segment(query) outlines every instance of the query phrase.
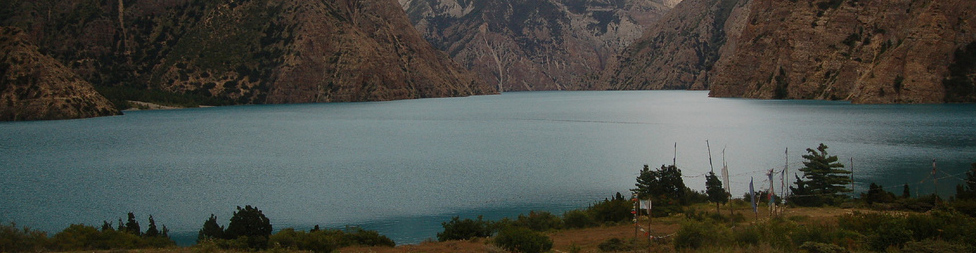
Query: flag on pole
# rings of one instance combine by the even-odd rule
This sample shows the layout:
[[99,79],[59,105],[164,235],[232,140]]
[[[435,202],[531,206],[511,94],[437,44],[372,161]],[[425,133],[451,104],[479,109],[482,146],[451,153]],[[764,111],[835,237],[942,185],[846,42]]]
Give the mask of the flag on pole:
[[775,204],[774,202],[775,196],[773,180],[774,176],[775,173],[773,169],[770,169],[768,177],[769,177],[770,184],[769,195],[768,193],[769,199],[769,206],[771,207]]
[[754,213],[758,213],[756,195],[754,190],[754,186],[753,182],[754,180],[751,176],[750,182],[749,189],[751,197],[751,202]]
[[933,178],[936,174],[936,159],[933,159],[932,168],[933,166],[932,174]]
[[727,166],[723,164],[723,166],[721,172],[724,183],[724,188],[726,192],[731,193],[730,184],[731,184],[729,180],[729,174]]
[[642,209],[651,210],[652,206],[652,204],[651,200],[640,200],[640,209]]

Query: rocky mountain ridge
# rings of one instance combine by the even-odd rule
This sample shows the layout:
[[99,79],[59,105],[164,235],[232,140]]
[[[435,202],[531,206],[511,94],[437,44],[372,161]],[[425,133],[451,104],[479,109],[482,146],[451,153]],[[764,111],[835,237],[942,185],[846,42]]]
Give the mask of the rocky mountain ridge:
[[768,0],[754,0],[753,9],[738,41],[737,49],[727,56],[727,60],[717,66],[711,96],[729,97],[848,100],[857,103],[921,103],[976,102],[972,81],[975,72],[972,66],[951,67],[976,53],[972,48],[976,37],[976,2],[963,0],[870,1],[836,0],[802,3]]
[[622,53],[619,64],[608,69],[593,88],[598,89],[710,89],[711,96],[775,99],[808,99],[847,100],[857,103],[919,103],[976,102],[976,89],[973,84],[976,73],[976,21],[976,1],[885,1],[847,0],[786,1],[766,0],[687,0],[680,4],[645,35]]
[[692,89],[703,90],[709,88],[712,67],[720,60],[721,56],[734,48],[735,39],[741,31],[742,23],[748,15],[750,0],[686,0],[667,13],[661,20],[650,27],[644,35],[633,44],[621,52],[620,60],[615,62],[596,80],[591,81],[591,89],[637,90],[682,89]]
[[316,1],[224,0],[97,1],[93,0],[67,1],[45,0],[34,1],[14,0],[0,4],[0,25],[20,27],[38,44],[42,52],[59,60],[80,76],[114,95],[136,93],[150,90],[211,100],[221,104],[304,103],[311,102],[366,101],[487,94],[496,93],[494,87],[478,80],[468,71],[434,48],[414,30],[396,0],[363,1],[357,0]]
[[7,27],[0,27],[0,120],[6,121],[15,120],[41,120],[70,119],[116,115],[120,114],[108,100],[102,96],[87,82],[55,59],[40,53],[37,46],[30,41],[27,34],[22,29]]
[[617,53],[641,35],[646,28],[681,0],[656,0],[648,1],[626,0],[496,0],[474,1],[452,0],[399,0],[411,21],[419,32],[436,47],[448,53],[452,58],[477,74],[479,78],[496,86],[502,91],[580,89],[585,82],[594,78],[587,75],[600,72],[615,60]]

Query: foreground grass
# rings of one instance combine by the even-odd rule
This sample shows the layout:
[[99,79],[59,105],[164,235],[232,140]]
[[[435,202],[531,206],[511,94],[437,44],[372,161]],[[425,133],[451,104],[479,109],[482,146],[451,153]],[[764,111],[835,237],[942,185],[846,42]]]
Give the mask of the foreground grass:
[[[832,207],[812,208],[787,208],[776,214],[771,214],[768,209],[760,208],[759,214],[752,213],[750,206],[740,205],[735,207],[736,223],[730,223],[728,206],[723,206],[722,215],[715,215],[716,210],[713,205],[700,204],[689,207],[681,214],[647,220],[642,218],[640,222],[656,239],[649,239],[631,223],[610,225],[581,229],[564,229],[545,232],[554,242],[551,252],[793,252],[801,251],[816,252],[830,252],[834,250],[861,252],[887,251],[896,252],[973,252],[972,246],[965,243],[968,239],[952,238],[959,234],[966,235],[974,230],[973,218],[965,216],[949,218],[962,224],[946,224],[927,222],[926,220],[946,220],[947,215],[958,215],[949,212],[936,210],[924,213],[899,211],[878,211],[869,209]],[[491,238],[477,238],[469,240],[438,242],[430,241],[414,245],[402,245],[394,247],[370,247],[356,246],[341,248],[336,252],[353,253],[363,252],[390,253],[413,252],[506,252],[493,244]],[[132,252],[236,252],[201,246],[137,250]],[[292,252],[284,249],[272,249],[271,252]],[[936,231],[934,235],[927,235],[925,231]],[[828,242],[806,244],[807,241]]]

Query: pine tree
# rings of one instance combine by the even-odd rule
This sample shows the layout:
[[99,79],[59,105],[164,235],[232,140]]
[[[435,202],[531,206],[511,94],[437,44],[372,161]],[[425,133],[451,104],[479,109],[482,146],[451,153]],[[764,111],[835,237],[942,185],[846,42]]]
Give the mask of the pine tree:
[[256,249],[265,249],[268,245],[268,240],[272,232],[272,226],[269,219],[258,209],[247,205],[245,208],[237,207],[238,209],[230,220],[229,224],[224,232],[225,238],[237,238],[243,236],[247,238],[249,247]]
[[722,186],[722,182],[718,178],[712,170],[706,176],[706,194],[708,195],[709,201],[716,203],[717,214],[720,212],[720,204],[728,202],[728,194]]
[[110,231],[114,231],[114,230],[111,223],[107,222],[108,221],[103,221],[103,226],[102,224],[101,231],[103,232]]
[[963,200],[976,199],[976,163],[972,163],[970,171],[966,173],[967,177],[963,185],[957,185],[957,199]]
[[139,223],[135,220],[135,216],[132,212],[128,212],[128,220],[125,225],[125,231],[131,234],[137,235],[141,235],[141,231]]
[[808,206],[818,206],[824,204],[833,205],[848,196],[841,194],[852,191],[847,187],[851,181],[849,174],[852,173],[848,170],[843,170],[844,165],[837,162],[838,160],[837,156],[829,156],[826,150],[828,147],[821,143],[817,149],[818,150],[806,149],[809,154],[801,156],[807,160],[803,162],[804,168],[799,169],[803,174],[803,179],[797,178],[797,188],[791,187],[795,194],[800,195],[801,194],[809,196],[809,198],[796,198],[795,204]]
[[902,198],[911,198],[910,189],[909,191],[909,186],[906,182],[906,184],[904,184]]
[[151,214],[149,217],[149,224],[147,230],[144,235],[147,237],[154,237],[159,236],[159,230],[158,230],[153,217]]
[[210,218],[204,223],[203,227],[198,234],[197,243],[207,240],[214,239],[219,239],[224,238],[224,228],[217,223],[217,219],[215,215],[211,214]]
[[668,166],[662,165],[660,169],[656,170],[650,170],[648,165],[644,165],[644,167],[637,179],[636,189],[631,189],[642,199],[651,199],[654,204],[655,210],[663,210],[660,212],[654,212],[655,215],[668,215],[669,213],[679,211],[674,208],[687,203],[686,193],[685,189],[688,188],[684,184],[681,175],[681,170],[673,165]]

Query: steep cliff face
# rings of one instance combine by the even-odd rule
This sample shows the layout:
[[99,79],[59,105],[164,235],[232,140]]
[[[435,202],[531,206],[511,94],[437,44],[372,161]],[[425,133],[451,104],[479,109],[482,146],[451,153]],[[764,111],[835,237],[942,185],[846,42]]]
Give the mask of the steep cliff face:
[[639,1],[635,0],[501,0],[470,1],[452,0],[400,0],[411,21],[424,37],[438,48],[448,53],[452,58],[477,74],[479,78],[496,86],[500,90],[554,90],[586,88],[594,78],[588,75],[602,71],[610,63],[615,61],[615,55],[643,33],[644,27],[655,21],[680,1],[676,0]]
[[215,99],[225,104],[250,103],[289,103],[384,100],[486,94],[495,93],[494,87],[479,81],[468,71],[434,48],[415,31],[396,0],[363,1],[359,0],[312,1],[231,0],[225,1],[190,0],[131,1],[64,1],[43,0],[39,1],[13,1],[0,5],[0,13],[10,13],[0,23],[22,27],[40,42],[41,49],[65,63],[84,78],[100,86],[159,90]]
[[679,4],[659,21],[650,27],[642,37],[622,52],[619,61],[613,62],[591,88],[598,89],[634,90],[661,89],[708,89],[712,69],[722,56],[735,49],[735,42],[743,27],[750,8],[750,0],[686,0]]
[[847,100],[857,103],[918,103],[975,102],[972,82],[974,74],[972,60],[976,46],[966,47],[976,40],[976,2],[965,0],[868,1],[840,0],[799,1],[754,0],[745,26],[734,50],[716,65],[710,95],[720,97],[734,97]]
[[120,114],[109,101],[96,92],[90,84],[56,60],[39,52],[37,47],[30,42],[26,33],[19,28],[0,27],[0,120],[43,120],[83,118],[114,115]]

